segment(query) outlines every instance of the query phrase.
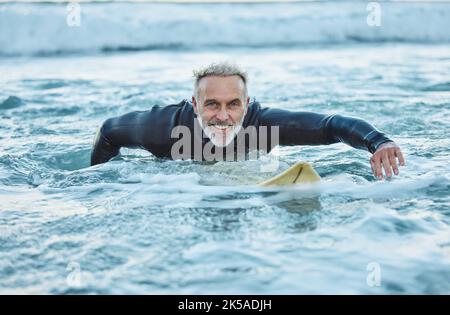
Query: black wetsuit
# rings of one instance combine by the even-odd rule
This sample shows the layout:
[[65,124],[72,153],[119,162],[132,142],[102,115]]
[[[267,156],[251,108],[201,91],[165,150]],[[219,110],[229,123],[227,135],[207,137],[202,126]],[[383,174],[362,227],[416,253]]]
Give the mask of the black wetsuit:
[[[371,125],[363,120],[339,115],[325,115],[307,112],[296,112],[272,108],[262,108],[258,102],[251,102],[243,122],[243,129],[249,126],[261,127],[265,126],[269,127],[268,136],[269,144],[263,148],[268,152],[275,146],[270,141],[270,126],[279,126],[279,145],[321,145],[342,142],[359,149],[365,149],[372,153],[383,143],[391,140]],[[91,165],[103,163],[109,160],[118,154],[121,147],[142,148],[161,158],[174,158],[171,152],[172,146],[180,139],[171,137],[174,126],[186,126],[194,135],[194,125],[198,123],[191,103],[184,99],[180,104],[165,106],[154,106],[150,110],[133,112],[106,120],[100,129],[96,137],[91,157]],[[192,136],[192,146],[197,140],[202,148],[207,144],[212,145],[207,137],[196,138]],[[198,159],[193,152],[188,154],[187,158]]]

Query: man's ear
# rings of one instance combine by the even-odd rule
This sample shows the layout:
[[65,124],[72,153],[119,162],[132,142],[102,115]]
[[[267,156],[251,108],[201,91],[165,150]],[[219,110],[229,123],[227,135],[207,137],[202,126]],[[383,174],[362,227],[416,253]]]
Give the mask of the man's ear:
[[192,96],[192,102],[194,110],[194,113],[198,115],[198,111],[197,104],[195,97],[196,96]]

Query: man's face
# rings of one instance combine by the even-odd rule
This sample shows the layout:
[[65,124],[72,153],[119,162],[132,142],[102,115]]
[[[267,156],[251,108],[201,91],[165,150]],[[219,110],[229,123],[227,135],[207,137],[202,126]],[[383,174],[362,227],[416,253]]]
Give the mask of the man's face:
[[227,146],[233,139],[240,129],[249,104],[249,99],[245,94],[245,87],[242,79],[238,75],[225,77],[215,76],[210,76],[202,78],[199,82],[197,99],[193,95],[192,100],[194,110],[198,117],[199,122],[205,133],[210,139],[215,146],[222,147]]

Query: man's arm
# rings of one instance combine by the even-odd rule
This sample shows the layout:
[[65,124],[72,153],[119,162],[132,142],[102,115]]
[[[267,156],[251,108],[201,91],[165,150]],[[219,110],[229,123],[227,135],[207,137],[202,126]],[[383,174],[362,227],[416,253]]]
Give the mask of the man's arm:
[[280,145],[313,145],[330,144],[340,142],[345,143],[355,148],[368,150],[373,155],[371,159],[371,165],[373,174],[379,178],[383,178],[381,169],[383,168],[387,177],[391,176],[391,168],[396,175],[398,171],[396,160],[397,157],[401,165],[405,165],[405,161],[399,147],[383,133],[367,122],[361,119],[339,115],[326,115],[307,112],[293,112],[285,110],[267,108],[262,110],[261,117],[261,125],[272,126],[279,126],[280,140]]
[[105,122],[98,131],[95,138],[91,155],[91,166],[103,163],[108,161],[119,153],[120,147],[115,146],[110,143],[105,135]]
[[91,157],[91,165],[94,165],[106,162],[118,154],[121,147],[138,148],[142,148],[150,152],[157,157],[167,157],[170,153],[171,146],[173,142],[171,135],[172,130],[178,123],[180,116],[185,120],[189,118],[192,112],[192,107],[183,100],[178,104],[163,106],[154,105],[150,110],[144,111],[136,111],[117,117],[111,118],[105,121],[96,136]]
[[148,112],[133,112],[121,116],[108,119],[104,122],[97,133],[91,155],[91,165],[94,165],[106,162],[118,154],[121,147],[127,147],[131,148],[136,147],[145,147],[144,136],[145,128],[143,126],[148,119]]
[[373,154],[382,143],[392,141],[387,136],[365,121],[361,119],[339,115],[326,115],[308,112],[295,112],[278,109],[267,108],[262,110],[261,119],[261,125],[272,126],[279,126],[280,138],[280,145],[318,145],[331,144],[341,142],[345,143],[355,148],[367,150]]

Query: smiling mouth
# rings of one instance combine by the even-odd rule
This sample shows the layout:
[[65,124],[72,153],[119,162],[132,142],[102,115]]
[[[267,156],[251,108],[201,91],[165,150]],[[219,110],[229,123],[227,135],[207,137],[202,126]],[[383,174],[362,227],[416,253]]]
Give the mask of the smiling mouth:
[[214,124],[210,124],[209,126],[214,128],[215,129],[222,131],[224,131],[233,126],[234,125],[222,125]]
[[212,125],[212,127],[222,130],[224,130],[231,127],[231,125],[224,126]]

